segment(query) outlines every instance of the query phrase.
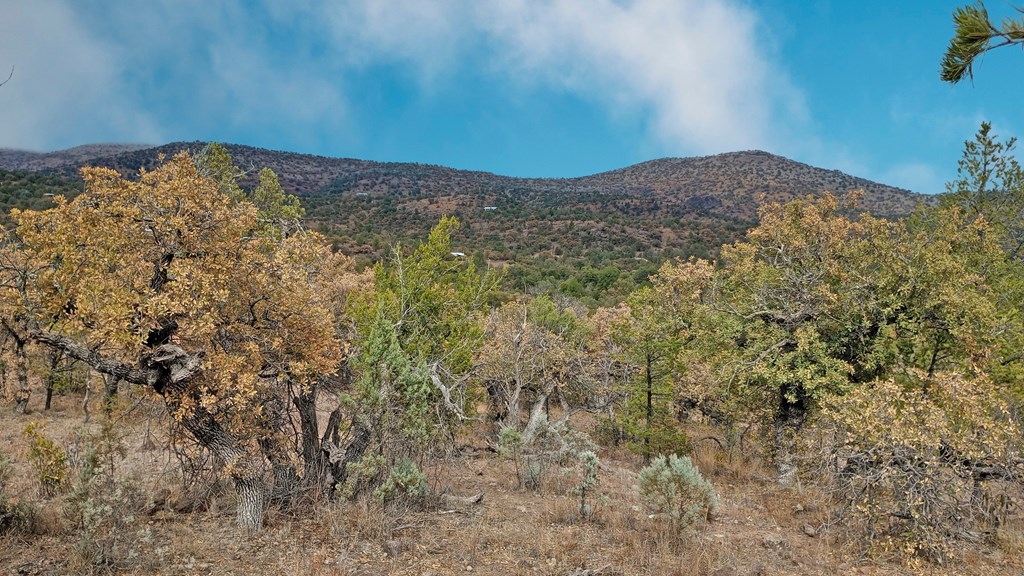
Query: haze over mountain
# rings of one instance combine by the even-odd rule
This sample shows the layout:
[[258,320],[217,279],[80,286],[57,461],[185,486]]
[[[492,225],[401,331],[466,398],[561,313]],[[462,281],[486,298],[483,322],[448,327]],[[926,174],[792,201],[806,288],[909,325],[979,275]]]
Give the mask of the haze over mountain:
[[[366,261],[379,258],[392,242],[419,240],[442,215],[456,215],[463,223],[457,249],[495,264],[514,262],[512,284],[522,289],[568,281],[569,270],[615,268],[639,281],[666,257],[712,256],[723,243],[735,241],[755,222],[760,202],[780,202],[803,196],[864,190],[860,206],[876,215],[894,217],[907,214],[926,196],[831,170],[817,168],[758,150],[691,158],[663,158],[607,172],[575,178],[520,178],[422,164],[381,162],[280,152],[240,145],[226,145],[236,163],[251,177],[263,166],[273,168],[286,190],[299,196],[307,210],[307,223],[325,233],[339,248]],[[125,145],[91,145],[50,153],[0,150],[0,169],[12,172],[0,188],[0,203],[25,196],[25,184],[16,184],[12,174],[30,172],[48,179],[46,193],[77,187],[77,171],[84,165],[108,166],[128,174],[156,166],[160,159],[185,149],[198,154],[205,142],[178,143],[152,147]]]

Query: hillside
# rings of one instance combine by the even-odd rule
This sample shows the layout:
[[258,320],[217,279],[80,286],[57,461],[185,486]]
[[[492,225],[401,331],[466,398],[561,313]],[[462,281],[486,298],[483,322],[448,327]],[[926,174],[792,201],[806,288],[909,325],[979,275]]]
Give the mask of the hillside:
[[87,163],[99,158],[104,158],[120,154],[149,148],[149,146],[137,144],[89,144],[53,152],[38,152],[9,149],[0,149],[0,169],[26,171],[37,171]]
[[[251,174],[265,165],[277,172],[285,189],[301,197],[311,226],[324,232],[341,249],[366,262],[378,259],[393,242],[420,239],[443,214],[454,214],[464,223],[458,250],[497,265],[509,264],[509,286],[513,289],[557,290],[593,301],[609,301],[623,295],[667,257],[713,256],[721,244],[739,239],[755,220],[760,201],[783,201],[802,196],[863,189],[862,207],[877,215],[893,217],[909,213],[925,196],[830,170],[817,168],[758,150],[695,158],[665,158],[595,175],[573,178],[519,178],[412,163],[388,163],[278,152],[238,145],[227,145],[236,163]],[[98,145],[45,154],[0,150],[0,170],[44,172],[50,180],[63,179],[74,190],[78,168],[90,164],[106,166],[128,173],[155,166],[159,158],[186,149],[197,153],[205,144],[196,141],[149,148]],[[0,200],[11,197],[28,206],[24,184],[19,190],[0,185]],[[22,182],[28,177],[7,175],[6,179]]]

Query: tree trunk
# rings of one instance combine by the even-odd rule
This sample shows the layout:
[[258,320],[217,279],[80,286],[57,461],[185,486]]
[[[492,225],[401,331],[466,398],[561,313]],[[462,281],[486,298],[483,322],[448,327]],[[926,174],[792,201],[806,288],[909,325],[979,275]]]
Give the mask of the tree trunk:
[[15,394],[15,414],[28,414],[28,405],[31,392],[29,387],[27,359],[25,349],[26,342],[22,339],[14,336],[15,348],[15,365],[18,388]]
[[250,466],[239,466],[240,470],[232,473],[232,478],[236,492],[236,524],[249,532],[261,531],[266,507],[266,490],[261,475],[250,470],[245,470]]
[[[236,491],[236,520],[239,527],[251,531],[261,530],[267,501],[267,489],[255,457],[215,420],[211,414],[201,407],[196,407],[180,420],[183,426],[199,444],[210,450],[229,472]],[[167,408],[173,412],[177,410],[179,404],[169,396],[165,396]]]
[[58,350],[51,350],[50,355],[50,364],[45,383],[46,395],[44,407],[44,411],[50,411],[56,376],[57,367],[64,355]]
[[104,377],[103,411],[108,414],[112,411],[118,395],[118,388],[121,379],[115,375],[107,374]]
[[651,460],[651,454],[650,441],[652,433],[653,407],[653,398],[654,394],[653,387],[652,364],[652,358],[650,354],[647,354],[645,367],[646,389],[646,429],[644,438],[643,461],[645,465],[649,465]]
[[[203,372],[203,353],[190,353],[175,344],[165,344],[155,347],[135,366],[104,356],[72,339],[61,335],[38,331],[30,335],[36,342],[62,350],[70,357],[84,362],[100,373],[137,385],[153,389],[164,397],[166,410],[172,414],[179,414],[182,399],[192,393],[190,383]],[[261,530],[266,505],[267,493],[260,468],[251,450],[221,426],[221,424],[197,402],[195,407],[188,410],[180,418],[181,424],[200,445],[209,450],[230,473],[236,492],[238,509],[236,519],[239,526],[252,531]]]
[[[797,479],[797,468],[794,457],[795,439],[806,417],[806,400],[799,385],[784,385],[780,391],[779,406],[775,416],[774,429],[774,457],[777,473],[777,481],[780,486],[793,486]],[[795,400],[789,397],[795,395]]]
[[536,436],[541,430],[541,422],[547,419],[546,405],[551,392],[550,386],[535,400],[531,410],[529,418],[522,434],[523,442],[523,446],[528,446],[534,441]]

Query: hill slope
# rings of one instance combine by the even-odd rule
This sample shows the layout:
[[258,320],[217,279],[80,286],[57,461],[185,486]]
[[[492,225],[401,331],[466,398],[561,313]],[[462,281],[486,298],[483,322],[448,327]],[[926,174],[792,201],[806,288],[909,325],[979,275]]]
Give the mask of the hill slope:
[[[277,172],[284,187],[302,198],[310,225],[326,233],[340,248],[365,260],[378,259],[393,241],[420,239],[443,214],[456,215],[465,225],[457,249],[494,263],[516,263],[510,270],[510,283],[515,289],[558,289],[576,296],[599,298],[606,293],[613,297],[642,279],[665,257],[712,256],[722,244],[739,239],[755,220],[760,201],[783,201],[803,196],[863,189],[862,207],[877,215],[893,217],[909,213],[925,196],[759,151],[738,152],[698,158],[665,158],[595,175],[573,178],[519,178],[412,163],[387,163],[279,152],[238,145],[226,146],[238,165],[252,174],[265,165]],[[152,148],[90,146],[42,155],[0,149],[0,169],[43,172],[51,179],[62,178],[73,188],[78,169],[85,164],[108,166],[128,173],[155,166],[159,158],[186,149],[197,153],[205,143],[174,143]]]

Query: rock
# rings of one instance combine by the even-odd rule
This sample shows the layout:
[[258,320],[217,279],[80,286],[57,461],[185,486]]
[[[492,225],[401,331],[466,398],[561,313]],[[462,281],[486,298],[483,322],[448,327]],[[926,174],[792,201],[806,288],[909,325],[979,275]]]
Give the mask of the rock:
[[806,523],[802,525],[802,530],[804,534],[810,537],[814,537],[817,536],[818,532],[814,527]]
[[789,542],[784,538],[778,535],[771,534],[765,536],[762,541],[762,544],[765,548],[777,550],[789,549]]
[[448,494],[442,494],[441,499],[442,505],[448,508],[467,508],[480,503],[483,499],[483,493],[477,493],[479,494],[468,496],[456,496]]

